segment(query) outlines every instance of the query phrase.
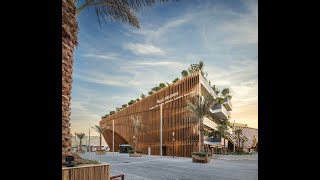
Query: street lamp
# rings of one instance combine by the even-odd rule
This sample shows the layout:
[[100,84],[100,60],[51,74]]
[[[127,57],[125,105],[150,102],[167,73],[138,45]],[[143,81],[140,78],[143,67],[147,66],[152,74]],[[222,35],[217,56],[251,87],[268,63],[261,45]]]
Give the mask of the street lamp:
[[174,136],[174,132],[172,133],[172,137],[173,149],[173,159],[174,157],[174,139],[175,141]]
[[133,138],[134,146],[133,147],[135,151],[135,136],[133,136]]

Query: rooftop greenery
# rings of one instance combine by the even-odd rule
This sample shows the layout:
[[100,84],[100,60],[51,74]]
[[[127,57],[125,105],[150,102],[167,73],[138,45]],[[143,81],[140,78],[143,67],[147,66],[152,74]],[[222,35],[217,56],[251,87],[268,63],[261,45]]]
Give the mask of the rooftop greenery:
[[[206,72],[204,72],[204,62],[200,60],[199,63],[195,64],[190,64],[189,68],[186,70],[182,70],[181,72],[182,78],[183,78],[187,77],[193,73],[198,72],[200,72],[205,79],[207,80],[208,73]],[[212,88],[217,95],[219,99],[218,103],[222,104],[223,103],[225,98],[228,97],[229,99],[233,98],[231,97],[229,88],[226,88],[221,91],[221,95],[219,95],[220,91],[216,86],[216,85],[211,84],[211,83],[210,79],[208,82],[210,87]],[[142,93],[139,98],[134,99],[130,100],[127,104],[124,104],[120,107],[116,107],[115,110],[113,110],[101,117],[103,119],[104,119],[113,114],[120,111],[129,106],[145,98],[147,96],[146,95]],[[166,87],[179,81],[180,80],[177,76],[171,83],[165,82],[167,83],[159,83],[159,85],[151,88],[149,92],[148,91],[148,95],[151,95],[161,90],[162,89],[166,88]]]

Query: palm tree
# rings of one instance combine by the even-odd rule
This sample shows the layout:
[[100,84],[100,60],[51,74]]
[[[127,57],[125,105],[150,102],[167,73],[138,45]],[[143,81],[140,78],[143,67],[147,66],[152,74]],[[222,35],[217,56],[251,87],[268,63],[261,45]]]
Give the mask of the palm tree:
[[208,74],[203,72],[204,66],[204,62],[200,60],[198,64],[191,64],[188,70],[190,74],[191,73],[198,72],[200,71],[203,77],[206,77],[204,76]]
[[115,21],[132,25],[134,27],[139,28],[139,21],[135,14],[140,11],[147,7],[151,7],[161,2],[168,2],[169,0],[98,0],[88,0],[84,1],[74,0],[62,0],[62,154],[70,154],[72,147],[70,136],[71,129],[70,128],[70,119],[71,111],[70,107],[71,103],[71,94],[73,78],[72,76],[73,66],[74,59],[73,58],[74,49],[78,44],[78,28],[77,15],[85,9],[91,7],[95,8],[96,14],[100,25],[100,18],[103,18],[106,22],[108,17],[109,20],[115,20]]
[[110,115],[114,114],[116,112],[114,111],[110,111],[109,114]]
[[95,127],[91,127],[97,131],[95,132],[98,132],[100,136],[100,146],[99,147],[101,148],[99,148],[101,151],[102,141],[102,134],[105,129],[106,128],[103,128],[97,125],[93,126]]
[[200,147],[199,151],[202,152],[204,152],[204,128],[203,121],[204,117],[211,113],[209,111],[209,110],[216,102],[214,98],[213,97],[209,95],[204,97],[202,101],[201,98],[198,94],[198,96],[195,96],[191,99],[192,100],[187,102],[187,109],[191,111],[192,112],[194,116],[198,118],[198,122],[200,127]]
[[187,70],[183,70],[181,73],[182,77],[187,77],[189,73],[188,72]]
[[143,93],[140,95],[141,99],[145,98],[145,95]]
[[218,124],[217,131],[218,133],[220,138],[224,138],[224,150],[222,151],[225,151],[226,145],[225,147],[225,142],[226,134],[227,126],[224,124],[220,124],[219,126]]
[[241,144],[242,150],[244,146],[244,142],[248,141],[248,138],[247,137],[243,135],[241,138],[241,140],[242,146]]
[[240,149],[240,143],[241,137],[240,137],[242,133],[242,129],[240,128],[239,128],[234,131],[234,132],[237,138],[238,144],[237,142],[238,146],[238,149]]
[[151,95],[153,94],[153,91],[149,91],[148,94]]
[[75,133],[75,135],[79,138],[80,142],[80,146],[79,149],[81,153],[82,150],[82,139],[86,138],[85,137],[85,133]]
[[139,97],[138,99],[137,97],[136,102],[140,101]]
[[147,127],[143,125],[142,121],[142,117],[139,115],[135,115],[137,116],[130,116],[130,118],[132,121],[132,125],[134,129],[134,136],[136,137],[135,141],[134,146],[133,148],[135,149],[136,148],[136,144],[138,144],[138,135],[140,131],[143,131],[141,130],[145,127]]

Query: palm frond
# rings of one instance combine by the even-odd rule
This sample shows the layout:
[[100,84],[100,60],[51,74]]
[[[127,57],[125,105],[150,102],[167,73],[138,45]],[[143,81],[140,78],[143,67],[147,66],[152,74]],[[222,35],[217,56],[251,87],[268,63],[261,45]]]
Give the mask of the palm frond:
[[191,111],[197,118],[201,119],[207,115],[211,113],[209,113],[211,107],[216,103],[216,101],[212,96],[208,95],[209,96],[206,96],[201,100],[200,96],[194,96],[191,100],[187,101],[187,109]]
[[106,22],[109,20],[113,20],[118,22],[125,23],[129,24],[135,27],[139,28],[139,21],[135,13],[146,8],[151,7],[152,7],[157,4],[166,3],[175,0],[87,0],[84,4],[77,8],[76,13],[77,15],[85,8],[93,6],[95,10],[98,20],[100,26],[101,28],[101,23],[100,19],[102,19]]
[[102,126],[96,125],[91,127],[94,129],[96,129],[94,130],[100,134],[102,134],[105,129],[109,127],[104,128],[100,127]]
[[85,139],[85,133],[75,133],[75,134],[81,141],[84,137]]

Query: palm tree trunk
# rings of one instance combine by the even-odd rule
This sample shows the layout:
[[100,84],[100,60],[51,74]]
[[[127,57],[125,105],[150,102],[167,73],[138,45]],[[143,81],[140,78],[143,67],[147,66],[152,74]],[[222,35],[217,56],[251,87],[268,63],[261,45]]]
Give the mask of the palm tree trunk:
[[200,119],[200,143],[199,141],[200,145],[200,152],[204,152],[204,130],[203,119],[204,118]]
[[75,14],[76,14],[76,8],[74,4],[73,0],[62,0],[62,154],[70,155],[72,147],[71,138],[72,137],[70,127],[70,117],[71,113],[70,108],[72,81],[73,59],[73,55],[74,49],[77,45],[78,26]]
[[224,138],[224,153],[226,149],[225,142],[225,136]]
[[240,150],[241,149],[240,140],[240,135],[238,135],[238,148],[236,149]]
[[79,149],[81,153],[82,150],[82,139],[80,139],[80,146]]
[[102,141],[102,137],[100,132],[100,151],[101,149]]

